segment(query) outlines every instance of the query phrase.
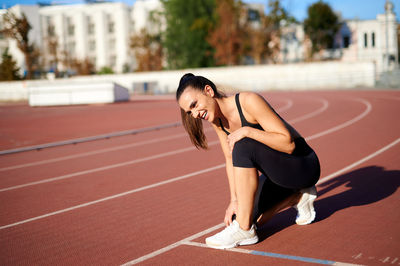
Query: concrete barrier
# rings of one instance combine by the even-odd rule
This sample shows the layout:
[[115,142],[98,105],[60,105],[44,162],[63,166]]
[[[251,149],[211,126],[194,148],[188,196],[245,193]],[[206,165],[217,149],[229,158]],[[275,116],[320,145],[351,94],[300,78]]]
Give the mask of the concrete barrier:
[[29,106],[42,106],[65,105],[87,104],[104,103],[110,103],[120,101],[129,101],[129,94],[128,90],[115,83],[110,82],[92,83],[85,83],[59,84],[51,84],[29,87]]
[[[12,82],[0,83],[0,100],[23,100],[28,98],[28,88],[40,85],[60,86],[66,82],[71,83],[83,83],[114,82],[128,89],[131,94],[140,94],[146,91],[153,94],[163,94],[174,93],[176,89],[180,78],[184,73],[191,72],[197,75],[202,75],[210,79],[223,88],[232,88],[235,90],[249,90],[253,91],[276,90],[344,89],[348,89],[358,87],[364,87],[371,88],[375,86],[376,80],[376,68],[374,62],[347,62],[332,61],[328,62],[306,63],[274,65],[261,65],[207,68],[189,69],[166,71],[142,72],[126,74],[82,76],[70,78],[66,81],[65,79],[57,79],[53,81],[35,81]],[[145,90],[149,84],[151,89]]]

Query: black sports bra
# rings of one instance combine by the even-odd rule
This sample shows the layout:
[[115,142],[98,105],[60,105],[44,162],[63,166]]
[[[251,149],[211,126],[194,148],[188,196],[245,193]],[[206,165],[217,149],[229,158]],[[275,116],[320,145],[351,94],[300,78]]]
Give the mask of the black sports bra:
[[[241,125],[242,127],[247,126],[258,129],[263,130],[263,129],[260,124],[256,124],[248,122],[245,118],[243,114],[239,99],[239,94],[238,92],[235,96],[235,100],[236,104],[240,117],[241,121]],[[223,126],[221,119],[219,119],[220,125],[222,130],[228,135],[230,134],[230,132],[226,130]]]

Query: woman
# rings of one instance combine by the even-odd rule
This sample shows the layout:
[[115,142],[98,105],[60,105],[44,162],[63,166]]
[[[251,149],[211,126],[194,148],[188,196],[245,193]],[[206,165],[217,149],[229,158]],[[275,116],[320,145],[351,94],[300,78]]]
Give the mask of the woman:
[[[286,207],[293,206],[299,211],[295,222],[301,225],[311,223],[315,218],[313,203],[316,197],[315,185],[320,175],[320,167],[318,159],[315,153],[307,144],[297,131],[283,120],[262,97],[255,93],[245,92],[228,97],[220,93],[212,82],[206,78],[188,73],[181,78],[176,94],[176,98],[180,107],[183,124],[193,144],[198,148],[207,149],[206,139],[203,131],[201,119],[211,123],[219,138],[226,161],[226,170],[229,182],[231,200],[226,210],[224,221],[227,227],[219,233],[206,239],[207,245],[214,248],[230,248],[240,245],[249,245],[259,242],[255,229],[255,223],[262,225],[278,212]],[[263,173],[260,178],[258,172]]]

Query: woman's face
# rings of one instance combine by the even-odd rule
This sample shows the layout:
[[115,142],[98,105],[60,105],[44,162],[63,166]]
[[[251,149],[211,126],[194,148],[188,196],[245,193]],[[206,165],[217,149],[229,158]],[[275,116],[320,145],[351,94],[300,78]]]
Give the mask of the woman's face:
[[214,92],[210,86],[206,85],[203,91],[195,89],[189,87],[185,89],[178,101],[179,106],[187,113],[195,118],[203,119],[208,121],[213,122],[215,118],[215,108],[216,102],[214,98]]

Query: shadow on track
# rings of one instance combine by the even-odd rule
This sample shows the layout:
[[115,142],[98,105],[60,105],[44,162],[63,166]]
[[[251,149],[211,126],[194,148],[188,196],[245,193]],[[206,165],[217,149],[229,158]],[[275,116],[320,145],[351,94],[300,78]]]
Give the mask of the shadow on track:
[[[386,170],[382,167],[378,166],[369,166],[345,174],[318,185],[317,189],[319,197],[339,187],[345,186],[345,190],[333,195],[316,201],[314,205],[316,210],[317,216],[314,223],[321,221],[331,216],[336,212],[350,207],[357,206],[368,205],[379,201],[395,193],[400,185],[400,170]],[[272,218],[268,223],[261,227],[258,231],[260,242],[289,226],[293,225],[295,220],[296,212],[292,207],[279,213]]]

